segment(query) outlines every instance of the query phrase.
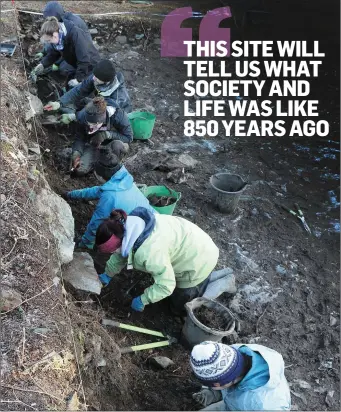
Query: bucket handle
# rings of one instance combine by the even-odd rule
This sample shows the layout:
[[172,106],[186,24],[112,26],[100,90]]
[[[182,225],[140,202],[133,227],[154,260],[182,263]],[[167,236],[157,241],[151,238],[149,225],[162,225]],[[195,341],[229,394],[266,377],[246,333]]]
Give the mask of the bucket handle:
[[147,118],[143,117],[136,117],[138,118],[134,118],[130,120],[134,122],[136,120],[149,120]]

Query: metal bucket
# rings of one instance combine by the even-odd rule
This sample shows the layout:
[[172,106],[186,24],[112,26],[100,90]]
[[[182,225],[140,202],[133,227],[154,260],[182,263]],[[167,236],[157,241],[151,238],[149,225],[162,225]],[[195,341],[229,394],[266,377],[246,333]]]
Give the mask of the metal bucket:
[[213,202],[220,211],[224,213],[230,213],[234,212],[237,207],[240,197],[242,193],[246,188],[247,184],[239,175],[226,173],[219,173],[214,175],[210,179],[210,184],[213,190],[212,191]]
[[[233,334],[235,327],[235,318],[231,311],[223,305],[215,301],[201,297],[186,303],[185,307],[188,314],[182,330],[182,341],[187,346],[192,347],[206,340],[219,342],[226,336]],[[200,308],[201,306],[205,306],[211,308],[226,320],[226,330],[219,330],[213,329],[201,323],[194,315],[194,310]]]

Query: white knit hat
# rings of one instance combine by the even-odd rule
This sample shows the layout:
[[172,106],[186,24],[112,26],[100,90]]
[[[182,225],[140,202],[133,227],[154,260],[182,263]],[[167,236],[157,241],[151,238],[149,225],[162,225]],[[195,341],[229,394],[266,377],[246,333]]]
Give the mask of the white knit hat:
[[244,360],[242,354],[233,347],[216,342],[206,341],[194,347],[191,354],[190,363],[194,373],[201,382],[208,386],[213,386],[213,384],[218,383],[222,386],[235,380],[242,372],[244,364]]

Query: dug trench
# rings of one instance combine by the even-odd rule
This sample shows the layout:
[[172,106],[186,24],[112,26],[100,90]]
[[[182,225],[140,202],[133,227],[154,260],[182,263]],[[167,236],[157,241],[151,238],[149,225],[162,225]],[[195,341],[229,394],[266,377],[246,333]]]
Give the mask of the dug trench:
[[[338,235],[333,231],[337,210],[329,203],[328,192],[337,190],[338,183],[325,177],[337,172],[336,159],[321,164],[309,155],[333,148],[333,143],[293,141],[289,139],[267,141],[249,138],[184,138],[181,105],[185,72],[181,60],[160,58],[159,30],[153,23],[142,22],[149,37],[147,44],[134,37],[141,32],[141,22],[94,20],[92,24],[102,37],[101,52],[104,57],[112,58],[125,75],[134,110],[143,109],[156,113],[157,119],[151,142],[132,142],[127,167],[138,183],[150,185],[165,184],[183,194],[174,214],[191,220],[210,234],[220,249],[219,268],[229,266],[234,270],[239,290],[234,297],[222,295],[218,300],[229,306],[242,322],[238,342],[263,344],[279,351],[283,356],[287,367],[286,374],[292,390],[294,406],[301,410],[336,410],[339,402],[338,374],[339,366],[339,322],[332,321],[338,314]],[[107,351],[107,366],[82,365],[83,380],[89,410],[191,410],[200,408],[190,397],[199,387],[190,372],[188,360],[189,352],[180,344],[161,349],[122,355],[119,361]],[[89,315],[77,324],[84,335],[96,336],[96,326],[103,317],[159,331],[178,338],[183,324],[169,314],[167,301],[148,306],[142,314],[132,312],[128,303],[152,281],[146,276],[125,298],[124,293],[136,280],[139,274],[125,271],[106,287],[99,298],[70,289],[80,314]],[[71,145],[73,138],[73,125],[64,128],[51,126],[40,129],[38,135],[44,163],[44,173],[55,192],[60,194],[67,190],[97,185],[95,178],[74,179],[62,171],[56,152]],[[223,171],[238,173],[251,183],[237,211],[231,215],[220,214],[211,203],[211,191],[208,183],[210,175]],[[95,207],[95,202],[71,202],[77,235],[83,233]],[[144,335],[112,328],[107,330],[109,338],[121,347],[152,341]],[[309,236],[295,219],[281,209],[280,204],[292,205],[297,200],[300,204],[314,235]],[[168,162],[177,160],[182,153],[190,156],[193,162],[181,175],[182,180],[173,180]],[[169,357],[175,363],[169,370],[153,370],[148,359],[156,354]],[[125,45],[108,38],[107,27],[121,27],[126,38]],[[24,49],[30,68],[34,42],[25,39]],[[44,94],[45,80],[39,82],[37,92],[44,104],[52,97]],[[326,406],[325,399],[329,391],[334,391],[332,402]],[[334,69],[327,65],[324,79],[329,78]],[[299,150],[309,144],[310,152]],[[49,78],[49,82],[58,83],[58,79]]]

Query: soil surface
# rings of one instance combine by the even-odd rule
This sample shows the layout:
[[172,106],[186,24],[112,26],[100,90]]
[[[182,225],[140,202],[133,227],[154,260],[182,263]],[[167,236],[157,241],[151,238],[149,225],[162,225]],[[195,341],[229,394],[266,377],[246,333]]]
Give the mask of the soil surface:
[[[330,122],[331,132],[327,138],[204,137],[184,138],[182,107],[185,72],[181,59],[160,58],[159,34],[161,20],[124,18],[89,18],[88,22],[100,32],[95,38],[104,57],[112,58],[124,75],[135,110],[144,109],[157,115],[151,142],[132,142],[126,165],[137,183],[151,185],[168,184],[167,173],[155,169],[151,161],[162,159],[165,152],[175,158],[185,152],[199,162],[194,169],[185,171],[185,179],[180,183],[172,183],[172,188],[182,194],[174,213],[196,223],[211,236],[220,249],[218,268],[233,267],[238,291],[232,300],[223,295],[220,299],[242,321],[237,343],[257,343],[273,348],[282,354],[286,365],[286,376],[291,387],[293,410],[339,410],[340,325],[339,314],[339,112],[338,45],[326,35],[321,44],[326,55],[320,77],[312,82],[313,93],[320,101],[320,116]],[[192,400],[192,395],[199,387],[189,368],[189,352],[179,344],[162,349],[125,355],[119,363],[110,357],[110,348],[106,353],[108,365],[107,369],[90,366],[82,372],[89,410],[195,410],[201,407]],[[79,310],[74,316],[84,334],[89,336],[91,328],[104,316],[125,323],[161,331],[177,338],[181,335],[182,322],[171,316],[167,300],[146,307],[143,313],[132,312],[130,308],[131,299],[139,294],[153,281],[147,276],[125,297],[124,292],[135,282],[140,273],[124,271],[103,290],[100,299],[72,291],[77,301],[93,300],[92,310],[85,311],[89,304],[77,303]],[[62,172],[56,152],[71,145],[73,138],[73,126],[65,127],[46,127],[38,130],[45,174],[56,193],[99,184],[92,175],[83,179],[74,179]],[[286,30],[279,33],[274,20],[262,25],[249,24],[242,33],[233,27],[234,38],[273,40],[288,34],[297,40],[322,36],[318,29],[330,33],[315,0],[308,7],[316,8],[299,21],[286,19]],[[237,173],[250,183],[240,201],[238,210],[231,215],[220,214],[211,203],[209,177],[218,172]],[[147,335],[107,328],[105,336],[120,347],[153,341]],[[83,233],[96,205],[94,201],[71,201],[78,236]],[[175,363],[174,368],[166,371],[154,371],[148,367],[148,358],[156,354],[170,357]],[[282,205],[292,208],[296,201],[300,204],[312,234],[306,232],[298,219],[283,210]],[[24,53],[28,60],[27,70],[34,66],[29,56],[40,46],[27,36],[24,40]],[[85,9],[82,2],[68,2],[68,10],[89,12],[99,9],[93,4]],[[38,32],[37,16],[26,16],[22,24],[35,24],[33,32]],[[122,45],[115,41],[118,31],[127,37],[127,43]],[[61,85],[61,78],[49,76],[48,81]],[[328,391],[334,391],[332,402],[325,403]],[[32,2],[22,2],[27,9]],[[43,96],[44,104],[52,98]],[[134,36],[144,34],[141,41]],[[42,302],[44,310],[50,306]],[[297,11],[295,2],[291,10]]]
[[194,309],[194,314],[198,321],[202,323],[204,325],[210,328],[223,331],[224,330],[226,330],[227,324],[226,325],[226,320],[217,312],[211,308],[205,306],[201,306],[201,307],[195,310]]

